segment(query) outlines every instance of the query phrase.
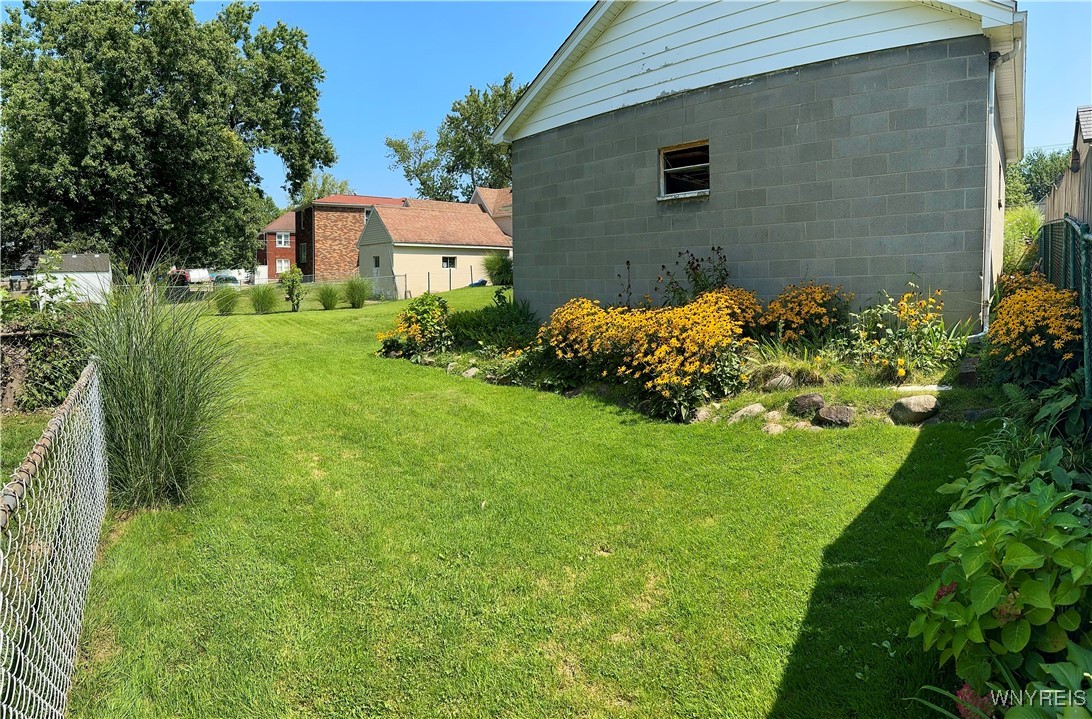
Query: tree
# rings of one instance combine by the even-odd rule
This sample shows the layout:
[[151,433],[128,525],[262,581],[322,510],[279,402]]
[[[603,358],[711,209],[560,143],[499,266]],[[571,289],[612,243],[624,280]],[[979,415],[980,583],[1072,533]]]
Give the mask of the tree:
[[314,173],[303,184],[300,189],[289,197],[289,206],[294,209],[298,209],[320,198],[335,194],[350,194],[352,190],[348,181],[339,179],[329,172],[324,171]]
[[1045,152],[1040,149],[1035,149],[1025,155],[1020,164],[1021,172],[1027,186],[1032,202],[1038,202],[1046,196],[1069,167],[1071,159],[1071,153],[1066,150],[1058,150],[1051,152]]
[[465,97],[453,103],[451,110],[438,128],[434,144],[423,130],[414,131],[407,139],[386,138],[388,157],[392,160],[391,169],[400,169],[419,195],[428,199],[469,201],[476,186],[505,187],[511,184],[511,166],[508,151],[490,141],[493,132],[526,87],[514,85],[513,75],[509,72],[500,84],[489,84],[483,92],[471,86]]
[[337,157],[317,115],[322,69],[307,49],[306,34],[282,23],[250,29],[258,5],[229,4],[210,22],[198,23],[188,4],[155,0],[126,3],[69,2],[26,2],[21,10],[10,7],[1,28],[0,73],[3,145],[0,149],[0,184],[5,208],[0,222],[7,258],[50,247],[108,251],[135,270],[152,258],[171,256],[191,266],[227,267],[253,264],[258,232],[271,211],[255,169],[254,153],[269,150],[285,161],[287,191],[297,193],[316,167],[331,166]]
[[1013,208],[1036,203],[1043,199],[1068,169],[1071,161],[1070,151],[1060,150],[1045,152],[1039,148],[1027,153],[1021,162],[1008,165],[1005,172],[1006,192],[1005,205]]

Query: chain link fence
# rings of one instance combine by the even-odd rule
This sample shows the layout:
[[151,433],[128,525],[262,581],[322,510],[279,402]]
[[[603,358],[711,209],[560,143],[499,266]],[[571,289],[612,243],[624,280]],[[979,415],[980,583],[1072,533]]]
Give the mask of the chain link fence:
[[1063,219],[1044,224],[1040,230],[1038,240],[1040,258],[1039,265],[1047,280],[1059,287],[1075,291],[1082,311],[1083,361],[1086,397],[1092,399],[1092,234],[1088,224],[1081,223],[1066,214]]
[[0,719],[63,717],[77,651],[84,606],[106,505],[107,473],[103,412],[98,371],[94,362],[88,365],[21,466],[14,473],[0,495],[0,666],[4,670],[0,690]]

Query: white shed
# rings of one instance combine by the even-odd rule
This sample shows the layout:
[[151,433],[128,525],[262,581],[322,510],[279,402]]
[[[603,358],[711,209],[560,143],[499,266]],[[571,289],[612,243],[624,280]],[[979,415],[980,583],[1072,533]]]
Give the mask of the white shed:
[[105,301],[106,294],[110,291],[112,282],[110,258],[108,254],[81,253],[83,254],[62,254],[59,268],[52,273],[53,278],[43,286],[61,288],[68,279],[77,301],[101,304]]

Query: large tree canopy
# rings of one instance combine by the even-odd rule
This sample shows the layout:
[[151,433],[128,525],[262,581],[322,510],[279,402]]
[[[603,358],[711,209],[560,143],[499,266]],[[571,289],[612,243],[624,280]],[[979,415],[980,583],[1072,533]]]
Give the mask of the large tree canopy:
[[476,186],[499,188],[511,185],[511,166],[508,151],[491,142],[492,133],[526,87],[514,85],[513,74],[508,74],[500,84],[489,84],[484,92],[472,87],[464,98],[453,103],[451,110],[438,128],[436,142],[431,141],[423,130],[415,131],[406,139],[385,138],[392,169],[400,169],[421,198],[451,201],[458,199],[468,202]]
[[339,179],[331,173],[324,171],[314,173],[309,179],[304,182],[298,191],[292,193],[289,198],[289,208],[298,209],[320,198],[335,194],[348,194],[352,192],[350,184],[347,180]]
[[1071,154],[1069,150],[1058,150],[1047,152],[1041,149],[1036,149],[1026,153],[1021,162],[1006,166],[1006,206],[1015,207],[1039,202],[1046,196],[1070,166]]
[[225,267],[253,265],[257,231],[271,210],[253,163],[256,151],[272,151],[285,162],[287,191],[296,193],[317,167],[332,165],[336,154],[316,114],[323,71],[308,49],[304,32],[282,24],[250,30],[257,6],[231,3],[209,22],[198,23],[188,4],[168,1],[80,2],[49,0],[6,9],[1,64],[3,146],[0,150],[0,186],[4,202],[2,229],[6,262],[49,247],[110,252],[131,266],[166,256],[197,266]]

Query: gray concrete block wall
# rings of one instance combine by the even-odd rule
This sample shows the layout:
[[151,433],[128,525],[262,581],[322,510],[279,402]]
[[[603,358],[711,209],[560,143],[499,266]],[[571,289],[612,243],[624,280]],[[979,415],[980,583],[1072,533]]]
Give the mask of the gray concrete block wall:
[[[946,311],[952,318],[977,316],[980,301],[985,171],[988,42],[977,36],[848,57],[680,94],[591,118],[516,141],[513,145],[515,291],[543,317],[570,298],[582,296],[617,302],[629,260],[634,297],[652,292],[662,265],[673,266],[680,251],[723,247],[736,282],[768,300],[787,284],[807,279],[840,283],[864,301],[884,289],[896,295],[909,281],[946,291]],[[706,139],[711,143],[711,189],[708,198],[659,201],[659,148]]]

